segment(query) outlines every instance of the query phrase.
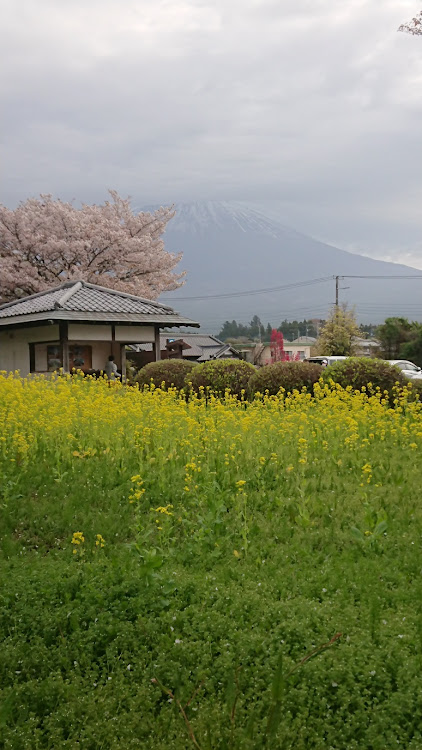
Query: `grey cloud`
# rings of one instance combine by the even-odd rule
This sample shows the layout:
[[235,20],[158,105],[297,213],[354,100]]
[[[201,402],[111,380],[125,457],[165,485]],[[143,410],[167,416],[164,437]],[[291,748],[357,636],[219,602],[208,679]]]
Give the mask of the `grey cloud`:
[[202,1],[146,0],[142,3],[91,0],[88,10],[80,0],[59,4],[50,0],[5,1],[2,49],[10,64],[3,92],[3,202],[10,204],[41,191],[82,200],[103,200],[107,186],[133,196],[137,203],[170,202],[190,198],[240,200],[275,206],[289,224],[346,247],[366,245],[376,253],[410,252],[421,235],[420,214],[422,153],[420,131],[421,107],[418,78],[422,70],[420,40],[396,34],[397,25],[414,10],[413,3],[392,0],[382,6],[375,0],[351,0],[341,4],[336,0],[229,0]]

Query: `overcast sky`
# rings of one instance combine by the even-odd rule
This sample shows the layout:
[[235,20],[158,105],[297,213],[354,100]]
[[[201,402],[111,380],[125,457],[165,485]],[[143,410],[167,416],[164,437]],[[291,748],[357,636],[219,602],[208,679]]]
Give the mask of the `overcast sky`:
[[422,38],[395,32],[400,24],[415,15],[422,3],[408,0],[176,0],[2,0],[2,156],[0,201],[10,206],[45,191],[63,199],[101,203],[109,187],[132,197],[137,205],[195,200],[235,200],[266,207],[296,229],[347,249],[422,266]]

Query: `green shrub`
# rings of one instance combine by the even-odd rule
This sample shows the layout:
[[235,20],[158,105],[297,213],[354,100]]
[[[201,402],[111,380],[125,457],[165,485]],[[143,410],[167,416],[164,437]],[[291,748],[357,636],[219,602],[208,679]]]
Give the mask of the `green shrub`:
[[264,393],[268,391],[270,395],[275,395],[279,392],[280,388],[284,388],[288,393],[296,389],[301,390],[304,386],[312,393],[313,386],[319,379],[323,370],[320,365],[313,363],[295,361],[293,362],[278,362],[264,367],[255,373],[251,379],[249,386],[250,394],[253,395],[257,392]]
[[411,400],[418,400],[422,403],[422,380],[418,379],[415,379],[410,381],[411,385]]
[[323,373],[324,380],[328,381],[331,379],[335,382],[340,384],[343,388],[350,386],[355,390],[359,390],[371,384],[374,391],[378,386],[382,392],[387,391],[391,399],[394,387],[397,383],[402,387],[408,382],[399,369],[382,360],[365,358],[349,358],[345,360],[338,361],[326,368]]
[[186,378],[189,377],[193,369],[198,366],[195,362],[179,359],[168,359],[149,363],[141,369],[135,379],[141,388],[152,383],[157,387],[161,387],[162,383],[168,388],[173,386],[180,390],[184,387]]
[[222,359],[207,362],[200,365],[187,377],[186,382],[191,382],[194,391],[198,392],[200,388],[208,389],[223,397],[227,388],[231,393],[238,396],[242,396],[242,391],[247,391],[250,378],[255,372],[254,366],[241,360],[233,359]]

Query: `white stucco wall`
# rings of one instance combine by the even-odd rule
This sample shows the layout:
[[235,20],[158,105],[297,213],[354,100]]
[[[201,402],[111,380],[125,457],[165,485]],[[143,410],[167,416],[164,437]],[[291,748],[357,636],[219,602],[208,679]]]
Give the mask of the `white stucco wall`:
[[[73,323],[69,323],[68,330],[68,335],[69,341],[89,342],[102,341],[112,341],[112,328],[111,324],[101,325],[103,324],[96,325]],[[137,326],[121,325],[115,324],[115,340],[122,343],[147,343],[154,342],[154,326]]]
[[11,331],[0,331],[0,370],[13,371],[18,370],[24,378],[30,373],[29,342],[46,341],[53,342],[58,340],[59,336],[59,329],[58,325],[49,325]]
[[112,329],[111,325],[94,325],[74,323],[69,323],[68,328],[68,337],[69,341],[89,342],[96,341],[112,341]]
[[116,325],[115,330],[115,340],[124,343],[149,343],[154,342],[154,326],[134,326]]

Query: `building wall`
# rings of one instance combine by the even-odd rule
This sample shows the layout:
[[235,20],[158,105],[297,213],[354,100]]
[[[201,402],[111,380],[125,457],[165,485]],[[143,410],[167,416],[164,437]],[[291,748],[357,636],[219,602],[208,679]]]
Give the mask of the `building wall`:
[[79,342],[104,341],[112,341],[112,329],[111,325],[94,325],[74,323],[69,323],[68,328],[68,339],[71,341]]
[[[104,341],[81,340],[73,343],[80,343],[84,346],[90,346],[92,351],[92,361],[91,368],[94,370],[104,370],[109,354],[114,353],[116,365],[120,368],[121,362],[120,344]],[[48,371],[47,360],[47,344],[35,344],[35,372],[42,373]]]
[[120,342],[129,344],[130,343],[153,343],[155,332],[153,326],[134,326],[116,325],[115,330],[115,339]]
[[[300,361],[311,356],[311,346],[301,344],[295,345],[285,341],[284,348],[285,352],[289,355],[290,359],[294,359],[297,354],[299,354]],[[263,365],[271,364],[271,347],[267,344],[262,350],[259,360],[260,361],[256,364]]]
[[[47,372],[47,344],[59,343],[59,326],[55,324],[5,331],[0,331],[0,370],[13,371],[19,370],[22,377],[26,377],[30,372],[30,364],[29,343],[35,343],[35,371],[40,373]],[[115,326],[115,341],[112,341],[112,325],[68,324],[68,337],[70,342],[92,347],[92,370],[104,370],[109,354],[114,354],[117,366],[121,368],[121,343],[137,343],[154,342],[154,326]]]
[[58,325],[49,325],[11,331],[0,331],[0,370],[12,371],[19,370],[23,378],[30,373],[29,343],[38,341],[42,341],[54,343],[59,337],[59,329]]
[[[112,341],[112,324],[99,325],[76,323],[69,323],[68,328],[68,335],[69,341],[77,341],[81,342],[96,341]],[[121,325],[115,324],[115,340],[122,343],[149,343],[154,342],[154,326]]]

